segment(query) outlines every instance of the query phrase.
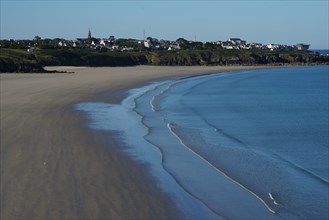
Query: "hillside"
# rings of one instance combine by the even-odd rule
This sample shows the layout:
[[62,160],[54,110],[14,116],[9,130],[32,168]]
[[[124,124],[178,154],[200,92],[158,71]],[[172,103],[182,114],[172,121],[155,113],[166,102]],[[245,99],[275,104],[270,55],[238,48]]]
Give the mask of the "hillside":
[[0,48],[0,72],[34,72],[39,73],[46,72],[42,66],[90,66],[94,67],[105,66],[123,66],[146,65],[156,65],[175,66],[180,65],[184,66],[201,65],[316,65],[329,64],[329,57],[310,52],[294,51],[274,51],[252,50],[226,50],[228,49],[213,50],[209,49],[205,50],[187,50],[167,51],[163,50],[153,51],[129,52],[109,51],[102,51],[90,49],[40,49],[33,53],[29,53],[25,50],[19,49],[8,49]]
[[11,49],[7,49],[1,48],[0,51],[0,73],[7,72],[18,72],[16,73],[25,72],[33,72],[37,73],[46,72],[38,62],[34,54],[30,54],[25,51],[26,50]]

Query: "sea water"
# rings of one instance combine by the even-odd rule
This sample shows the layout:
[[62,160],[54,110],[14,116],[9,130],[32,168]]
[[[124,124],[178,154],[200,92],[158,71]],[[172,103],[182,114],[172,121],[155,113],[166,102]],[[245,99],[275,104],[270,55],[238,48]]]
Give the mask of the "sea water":
[[121,131],[126,143],[125,151],[135,159],[151,166],[150,173],[158,180],[162,189],[171,195],[176,206],[182,210],[186,218],[261,219],[328,219],[328,199],[329,195],[328,172],[328,82],[329,66],[317,66],[315,67],[296,67],[253,70],[233,73],[217,74],[158,82],[130,91],[130,95],[119,105],[107,103],[79,103],[75,108],[87,112],[90,118],[90,127],[94,129]]

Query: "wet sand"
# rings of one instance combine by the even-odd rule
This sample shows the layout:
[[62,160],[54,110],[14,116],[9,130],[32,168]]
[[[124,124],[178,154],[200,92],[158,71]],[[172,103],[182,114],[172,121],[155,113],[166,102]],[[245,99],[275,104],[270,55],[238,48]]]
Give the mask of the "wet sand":
[[56,69],[76,72],[72,74],[0,74],[0,100],[1,112],[0,116],[1,136],[1,219],[173,219],[182,217],[178,209],[173,206],[169,196],[160,190],[155,179],[149,176],[147,170],[147,165],[140,164],[130,159],[121,151],[122,145],[118,134],[106,132],[93,131],[85,127],[86,120],[81,113],[73,109],[72,105],[85,100],[106,99],[116,103],[122,99],[124,90],[145,84],[149,81],[173,77],[197,74],[254,68],[255,67],[172,67],[139,66],[135,67],[99,68],[61,67]]

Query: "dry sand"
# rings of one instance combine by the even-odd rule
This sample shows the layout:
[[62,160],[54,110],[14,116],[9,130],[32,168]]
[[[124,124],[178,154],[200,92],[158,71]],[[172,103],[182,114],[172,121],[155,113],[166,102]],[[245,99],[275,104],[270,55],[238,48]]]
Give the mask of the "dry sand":
[[165,219],[181,217],[179,212],[172,204],[169,197],[160,191],[155,180],[148,176],[147,167],[131,160],[120,151],[120,140],[112,133],[92,131],[83,126],[86,122],[83,116],[72,108],[72,104],[85,100],[91,100],[99,94],[107,92],[112,93],[140,85],[152,80],[178,76],[252,68],[247,67],[172,67],[139,66],[135,67],[109,68],[77,68],[63,67],[62,70],[74,71],[74,74],[0,74],[1,104],[1,203],[1,219],[137,219]]

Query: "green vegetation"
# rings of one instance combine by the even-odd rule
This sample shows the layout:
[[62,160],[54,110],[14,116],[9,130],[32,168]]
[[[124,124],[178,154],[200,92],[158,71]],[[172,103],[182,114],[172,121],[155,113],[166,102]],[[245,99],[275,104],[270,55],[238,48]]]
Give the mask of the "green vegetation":
[[116,51],[101,51],[90,49],[66,49],[50,50],[45,49],[36,51],[36,58],[40,64],[44,66],[51,65],[59,65],[82,66],[131,66],[145,63],[139,63],[139,60],[144,60],[141,58],[139,58],[140,54],[131,52],[127,53],[120,52]]
[[52,48],[42,47],[37,49],[34,53],[28,53],[26,49],[20,49],[0,48],[0,72],[47,72],[41,67],[46,66],[60,66],[64,65],[73,66],[123,66],[146,65],[181,65],[185,66],[198,65],[284,65],[291,64],[295,65],[318,64],[329,64],[329,57],[310,52],[294,51],[273,51],[256,49],[244,50],[211,49],[183,49],[174,51],[160,50],[143,50],[139,51],[125,52],[106,50],[98,50],[86,48]]
[[35,55],[33,54],[29,54],[26,50],[16,49],[7,49],[1,48],[0,51],[0,72],[45,72],[45,71],[40,65],[36,59]]

